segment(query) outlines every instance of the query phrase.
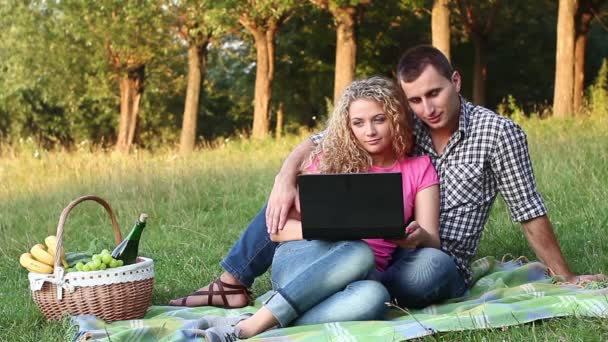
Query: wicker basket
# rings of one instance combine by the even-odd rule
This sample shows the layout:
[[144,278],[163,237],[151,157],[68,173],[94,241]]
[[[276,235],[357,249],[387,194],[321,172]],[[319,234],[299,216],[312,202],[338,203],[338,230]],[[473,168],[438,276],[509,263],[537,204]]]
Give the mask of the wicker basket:
[[47,319],[54,320],[61,318],[66,312],[71,315],[86,314],[91,314],[108,322],[141,318],[151,304],[154,279],[154,268],[152,259],[139,257],[137,263],[120,267],[99,271],[66,273],[62,266],[60,257],[63,244],[64,225],[68,215],[75,206],[84,201],[91,200],[100,204],[105,208],[111,219],[116,243],[122,242],[122,237],[114,214],[108,203],[99,197],[90,195],[78,198],[70,203],[62,212],[58,225],[56,234],[58,242],[54,270],[54,274],[41,274],[30,272],[28,276],[33,299]]

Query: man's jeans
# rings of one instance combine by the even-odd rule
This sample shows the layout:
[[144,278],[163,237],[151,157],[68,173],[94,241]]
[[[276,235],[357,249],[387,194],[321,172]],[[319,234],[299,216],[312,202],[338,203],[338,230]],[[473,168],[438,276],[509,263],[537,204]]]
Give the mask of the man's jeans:
[[[398,249],[394,255],[393,260],[385,272],[373,271],[369,277],[383,283],[389,291],[392,297],[396,298],[401,306],[410,307],[422,307],[446,299],[461,296],[466,292],[467,288],[451,257],[439,250],[430,248],[421,248],[413,250]],[[254,218],[225,258],[221,262],[221,266],[247,287],[251,287],[255,278],[261,275],[269,269],[272,263],[277,243],[271,241],[267,232],[265,217],[265,206]]]
[[279,244],[270,240],[266,224],[265,216],[266,206],[264,206],[257,216],[253,219],[226,256],[220,263],[223,269],[232,275],[242,283],[245,287],[251,287],[255,279],[266,272],[271,266],[276,248]]
[[333,242],[317,240],[303,240],[283,243],[277,247],[272,265],[272,278],[274,294],[263,304],[277,319],[282,327],[290,325],[306,325],[345,321],[374,320],[382,319],[387,310],[386,302],[390,299],[387,289],[379,282],[365,279],[374,267],[374,255],[369,246],[361,241],[345,241]]
[[432,248],[402,249],[398,248],[393,255],[393,259],[384,272],[375,270],[369,275],[369,279],[377,280],[386,286],[392,298],[396,299],[399,306],[410,308],[421,308],[447,299],[459,297],[466,293],[467,287],[452,258],[444,252],[438,249]]

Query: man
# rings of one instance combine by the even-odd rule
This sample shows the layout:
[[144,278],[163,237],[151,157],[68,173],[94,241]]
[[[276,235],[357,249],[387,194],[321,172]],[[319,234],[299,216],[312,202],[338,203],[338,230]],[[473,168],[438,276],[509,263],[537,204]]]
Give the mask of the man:
[[[581,280],[595,280],[604,278],[602,274],[578,276],[570,271],[562,255],[543,201],[537,190],[524,132],[513,122],[485,108],[466,102],[459,94],[461,87],[461,77],[441,52],[433,47],[421,45],[406,51],[400,61],[397,70],[399,83],[415,116],[415,155],[429,155],[440,177],[440,227],[441,249],[451,257],[467,286],[471,285],[470,261],[475,255],[485,223],[497,194],[501,193],[509,209],[513,220],[521,222],[526,238],[539,259],[557,274],[564,276],[567,281],[575,283]],[[296,194],[295,180],[300,164],[323,135],[317,135],[299,145],[287,158],[276,178],[266,210],[262,209],[221,263],[226,272],[212,283],[187,297],[172,301],[171,305],[242,307],[250,301],[248,289],[256,277],[264,273],[271,265],[276,244],[268,238],[283,226]]]

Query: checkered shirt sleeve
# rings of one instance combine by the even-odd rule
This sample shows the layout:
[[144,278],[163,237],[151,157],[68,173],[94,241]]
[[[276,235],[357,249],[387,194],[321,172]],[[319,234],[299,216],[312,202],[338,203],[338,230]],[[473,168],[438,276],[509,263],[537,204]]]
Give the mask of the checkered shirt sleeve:
[[312,135],[308,138],[311,140],[314,145],[318,145],[323,139],[325,136],[325,131],[322,131],[320,132]]
[[540,194],[537,190],[536,184],[528,148],[526,135],[518,125],[511,121],[506,121],[498,142],[491,165],[492,170],[496,177],[498,189],[503,198],[507,204],[510,211],[511,217],[514,221],[520,222],[532,219],[546,214],[547,210]]

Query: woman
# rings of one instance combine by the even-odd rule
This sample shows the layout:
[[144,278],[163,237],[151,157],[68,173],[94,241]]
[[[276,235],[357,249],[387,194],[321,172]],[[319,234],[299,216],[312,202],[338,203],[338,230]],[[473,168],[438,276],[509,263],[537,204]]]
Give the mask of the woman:
[[[208,316],[205,334],[208,341],[227,341],[251,337],[275,326],[298,325],[342,321],[382,319],[390,296],[408,302],[414,284],[408,278],[426,277],[432,268],[425,267],[423,274],[411,274],[410,269],[421,270],[411,260],[448,257],[436,248],[440,247],[438,229],[439,193],[437,176],[428,157],[405,157],[413,145],[410,117],[406,110],[401,93],[391,81],[378,77],[363,80],[354,82],[346,88],[329,120],[324,140],[311,155],[302,172],[312,173],[401,172],[403,176],[405,219],[417,218],[406,229],[409,234],[406,239],[394,241],[376,239],[336,242],[302,240],[302,232],[298,212],[292,212],[284,229],[271,236],[271,240],[282,242],[276,250],[272,268],[273,294],[255,314],[224,318]],[[399,263],[392,260],[394,254],[400,254]]]

